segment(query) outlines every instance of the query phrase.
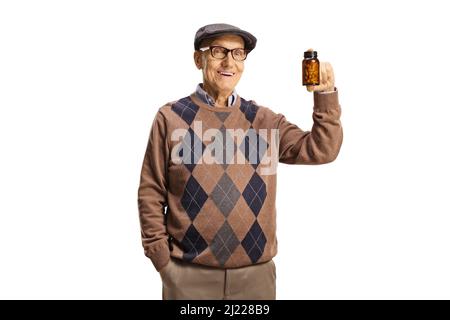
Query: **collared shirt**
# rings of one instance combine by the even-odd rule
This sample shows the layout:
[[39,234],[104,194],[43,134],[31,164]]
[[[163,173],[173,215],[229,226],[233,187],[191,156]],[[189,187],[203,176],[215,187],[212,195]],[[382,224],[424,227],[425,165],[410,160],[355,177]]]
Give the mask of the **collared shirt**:
[[[210,106],[213,107],[215,106],[215,100],[202,88],[202,84],[198,84],[195,92],[197,96],[201,101]],[[227,102],[227,106],[233,106],[237,99],[237,95],[236,90],[233,90],[232,94],[229,96]]]

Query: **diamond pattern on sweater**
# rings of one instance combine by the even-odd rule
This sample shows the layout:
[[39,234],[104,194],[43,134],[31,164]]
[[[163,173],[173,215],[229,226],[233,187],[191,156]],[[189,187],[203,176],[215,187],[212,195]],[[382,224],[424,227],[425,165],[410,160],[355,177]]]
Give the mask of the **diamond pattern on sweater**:
[[253,123],[255,117],[258,110],[258,107],[250,102],[242,98],[241,99],[241,104],[240,109],[244,114],[247,120],[251,123]]
[[[264,108],[260,109],[252,102],[242,99],[239,109],[232,112],[211,112],[196,104],[188,97],[175,102],[168,111],[176,127],[186,127],[187,131],[175,151],[183,159],[184,165],[177,167],[171,181],[179,201],[175,208],[181,209],[179,221],[183,228],[177,236],[178,241],[174,245],[178,253],[182,251],[184,260],[217,267],[235,267],[247,262],[257,263],[266,257],[265,247],[269,245],[265,234],[266,226],[271,233],[272,217],[263,210],[270,209],[265,202],[272,199],[266,195],[270,186],[264,177],[255,172],[269,147],[267,136],[252,128],[259,128],[259,120],[258,112],[265,112]],[[224,140],[219,149],[205,150],[217,139],[200,141],[208,129],[218,130]],[[241,135],[236,139],[227,132],[227,128],[240,130]],[[228,153],[226,142],[232,142],[233,155]],[[200,125],[195,121],[201,121]]]
[[235,204],[238,200],[240,196],[240,192],[239,191],[234,184],[231,178],[225,172],[214,189],[210,196],[216,205],[224,216],[228,216],[234,207]]
[[[257,219],[253,213],[248,207],[244,198],[240,197],[230,215],[226,218],[229,224],[231,225],[236,236],[240,241],[244,238],[256,219]],[[202,214],[200,212],[199,216]]]
[[[223,224],[225,222],[226,218],[215,205],[209,198],[203,207],[192,223],[208,244],[210,244]],[[250,223],[243,236],[239,239],[243,239],[243,238],[251,225]],[[248,210],[250,214],[254,217],[252,213]]]
[[259,135],[253,127],[250,127],[245,136],[239,148],[251,165],[256,169],[267,150],[269,145],[263,137]]
[[189,171],[192,172],[195,167],[201,158],[204,151],[206,147],[200,139],[190,127],[187,132],[182,141],[178,150],[178,154]]
[[[255,170],[251,165],[245,164],[230,164],[227,168],[226,170],[227,174],[231,177],[233,177],[233,181],[236,186],[241,193],[241,195],[243,191],[246,188],[248,183],[252,177],[255,171]],[[245,159],[241,152],[238,153]]]
[[199,108],[196,104],[193,103],[190,97],[186,97],[179,100],[175,103],[172,105],[171,109],[176,113],[190,126],[194,119]]
[[222,123],[225,122],[225,121],[231,113],[229,112],[215,112],[215,115],[220,119]]
[[183,248],[183,253],[184,251],[183,258],[184,260],[191,261],[208,247],[206,242],[193,225],[191,225],[186,232],[184,237],[180,244]]
[[[192,172],[192,175],[202,187],[205,192],[210,195],[214,189],[221,178],[224,172],[222,166],[219,164],[211,163],[213,164],[201,165],[197,165]],[[251,178],[249,177],[248,181]]]
[[211,250],[219,262],[222,267],[232,254],[236,248],[240,243],[229,224],[226,220],[221,228],[217,233],[210,246]]
[[250,180],[247,185],[242,194],[248,205],[254,214],[257,217],[263,205],[267,195],[266,189],[266,185],[259,175],[255,172]]
[[194,177],[191,175],[186,185],[185,190],[181,199],[181,203],[183,207],[186,211],[191,220],[194,220],[206,201],[208,196],[200,185]]
[[246,236],[241,243],[252,262],[255,263],[259,260],[263,253],[267,240],[262,230],[257,221],[255,221]]
[[[220,163],[225,170],[233,160],[234,154],[237,147],[235,142],[233,138],[227,130],[224,125],[222,125],[216,137],[220,136],[222,140],[220,144],[221,146],[220,150],[214,149],[214,151],[219,151],[214,155],[218,163]],[[212,144],[208,145],[212,147]]]

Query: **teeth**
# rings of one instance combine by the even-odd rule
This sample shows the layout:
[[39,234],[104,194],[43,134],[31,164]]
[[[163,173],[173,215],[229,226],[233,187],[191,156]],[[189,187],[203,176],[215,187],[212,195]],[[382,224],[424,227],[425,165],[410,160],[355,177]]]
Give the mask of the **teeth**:
[[227,72],[220,72],[220,74],[230,76],[234,75],[232,74],[234,73]]

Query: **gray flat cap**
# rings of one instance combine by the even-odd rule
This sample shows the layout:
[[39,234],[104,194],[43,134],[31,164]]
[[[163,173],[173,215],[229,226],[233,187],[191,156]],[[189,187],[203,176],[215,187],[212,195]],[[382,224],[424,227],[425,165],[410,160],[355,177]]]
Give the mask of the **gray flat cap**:
[[234,34],[242,37],[244,41],[245,45],[245,49],[250,51],[254,49],[256,45],[257,39],[252,34],[237,27],[227,24],[210,24],[200,28],[196,33],[194,42],[194,46],[195,50],[199,50],[200,44],[203,40],[217,37],[226,34]]

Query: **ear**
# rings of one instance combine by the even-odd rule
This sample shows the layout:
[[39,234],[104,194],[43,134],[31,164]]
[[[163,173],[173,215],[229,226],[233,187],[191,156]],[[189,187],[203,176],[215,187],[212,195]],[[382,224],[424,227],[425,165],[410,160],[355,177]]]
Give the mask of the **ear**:
[[194,61],[196,66],[198,70],[202,69],[202,52],[200,51],[194,51]]

